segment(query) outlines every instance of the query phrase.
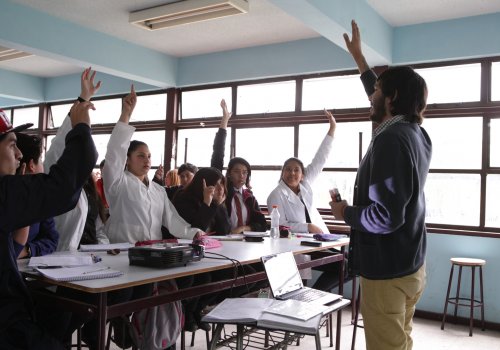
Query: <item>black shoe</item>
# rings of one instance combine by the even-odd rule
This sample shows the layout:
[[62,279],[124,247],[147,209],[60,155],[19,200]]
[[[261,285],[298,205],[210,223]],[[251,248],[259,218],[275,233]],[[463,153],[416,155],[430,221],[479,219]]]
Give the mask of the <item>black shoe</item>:
[[130,333],[131,331],[131,325],[130,321],[127,316],[120,316],[122,317],[117,317],[110,320],[111,325],[113,330],[113,336],[111,337],[112,341],[122,349],[127,349],[133,346],[133,341]]

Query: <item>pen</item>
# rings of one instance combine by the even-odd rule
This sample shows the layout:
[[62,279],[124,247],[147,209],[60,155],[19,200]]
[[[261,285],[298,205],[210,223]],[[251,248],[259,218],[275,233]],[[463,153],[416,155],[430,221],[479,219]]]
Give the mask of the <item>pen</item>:
[[105,267],[103,268],[102,268],[90,271],[86,271],[82,272],[83,275],[90,274],[97,272],[107,270],[111,268],[109,267]]

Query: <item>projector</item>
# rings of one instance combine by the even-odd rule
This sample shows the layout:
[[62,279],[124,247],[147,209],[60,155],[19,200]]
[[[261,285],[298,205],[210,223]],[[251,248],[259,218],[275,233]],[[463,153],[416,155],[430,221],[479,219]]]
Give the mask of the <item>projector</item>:
[[188,244],[164,243],[158,243],[156,244],[146,245],[129,248],[128,253],[130,265],[136,265],[150,267],[170,268],[171,267],[185,266],[188,262],[201,260],[204,256],[204,247],[196,245]]

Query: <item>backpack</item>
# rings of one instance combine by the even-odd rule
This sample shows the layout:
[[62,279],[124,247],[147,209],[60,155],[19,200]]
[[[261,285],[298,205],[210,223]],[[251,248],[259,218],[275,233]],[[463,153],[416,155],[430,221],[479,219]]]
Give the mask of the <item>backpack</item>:
[[[132,317],[132,337],[138,349],[153,350],[161,350],[171,346],[176,343],[177,339],[180,334],[183,327],[184,318],[181,301],[175,301],[135,312]],[[175,281],[162,281],[154,284],[152,296],[168,293],[173,291],[177,291],[177,286]]]

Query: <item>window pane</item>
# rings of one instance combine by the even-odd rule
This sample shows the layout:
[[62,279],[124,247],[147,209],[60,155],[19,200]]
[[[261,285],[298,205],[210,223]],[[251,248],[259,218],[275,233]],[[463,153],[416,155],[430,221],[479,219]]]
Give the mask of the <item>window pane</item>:
[[339,189],[339,193],[343,199],[347,200],[349,204],[352,204],[354,185],[356,173],[354,172],[323,171],[314,182],[312,185],[314,196],[314,203],[317,208],[330,208],[329,202],[331,201],[329,190],[330,189],[335,187]]
[[493,62],[492,65],[492,89],[491,93],[492,95],[491,97],[492,101],[500,101],[500,62]]
[[216,117],[222,117],[222,111],[220,105],[220,100],[225,99],[229,111],[231,111],[231,103],[232,99],[231,95],[231,87],[226,87],[222,88],[182,92],[181,115],[181,119],[205,118]]
[[481,65],[479,63],[475,64],[470,64],[431,68],[415,69],[425,80],[428,88],[428,97],[427,104],[436,103],[467,102],[480,100]]
[[[167,94],[155,94],[151,95],[138,96],[137,104],[132,115],[132,120],[135,121],[166,120],[166,112]],[[115,119],[117,120],[119,116],[117,115]]]
[[426,222],[430,223],[479,226],[480,200],[480,176],[472,174],[434,174],[428,174],[425,190],[427,210]]
[[302,110],[321,110],[325,108],[330,109],[350,108],[369,107],[370,103],[360,80],[359,75],[348,75],[344,76],[340,76],[323,78],[309,79],[303,81],[303,89]]
[[65,118],[68,114],[72,106],[72,104],[63,104],[61,105],[56,105],[50,106],[51,120],[49,117],[48,128],[57,128],[61,126]]
[[5,113],[9,121],[12,123],[12,110],[10,109],[2,109]]
[[235,155],[244,158],[249,162],[251,166],[258,165],[282,165],[284,161],[294,155],[294,132],[292,127],[273,127],[271,128],[258,128],[240,129],[236,130],[236,136]]
[[465,117],[463,118],[438,118],[426,119],[423,124],[431,139],[433,145],[431,165],[431,169],[477,169],[481,168],[482,137],[482,118],[478,117]]
[[252,187],[252,191],[259,204],[259,205],[267,206],[267,198],[272,191],[278,184],[280,176],[281,171],[271,170],[252,170],[251,182],[250,183]]
[[485,226],[490,227],[500,227],[500,189],[500,175],[487,175],[486,194],[486,211]]
[[33,123],[33,127],[31,128],[38,128],[39,108],[40,107],[32,107],[28,108],[24,108],[14,109],[14,115],[13,121],[12,123],[14,127],[27,123]]
[[500,119],[491,119],[490,124],[490,167],[500,167]]
[[[200,128],[198,129],[182,129],[178,131],[177,148],[177,156],[176,161],[177,167],[184,163],[186,161],[200,167],[210,166],[210,163],[213,150],[213,142],[218,128]],[[230,156],[231,133],[231,129],[227,127],[227,134],[225,152],[224,166],[226,166],[229,160]],[[187,156],[185,161],[185,153],[186,142],[187,144]]]
[[[92,101],[96,109],[95,111],[90,111],[91,124],[95,124],[116,123],[120,117],[121,109],[121,99],[115,99]],[[131,121],[137,120],[133,112],[130,122]]]
[[151,154],[151,166],[158,166],[163,163],[164,155],[165,133],[162,129],[158,131],[143,131],[135,132],[132,137],[132,140],[136,140],[144,142],[148,145],[149,150]]
[[295,111],[295,95],[296,85],[295,81],[286,81],[277,83],[259,84],[238,86],[237,105],[237,114],[252,114],[263,113],[284,112]]
[[[110,136],[110,134],[105,134],[99,135],[94,134],[92,137],[94,141],[98,154],[98,158],[96,164],[97,165],[105,158],[105,154],[106,152],[107,146]],[[55,135],[49,135],[48,137],[47,135],[46,151],[50,148],[53,138],[54,140]]]
[[[348,122],[346,123],[337,123],[331,154],[324,167],[350,167],[357,168],[359,164],[359,133],[362,132],[362,154],[365,154],[371,140],[372,122]],[[303,160],[305,167],[311,162],[324,136],[328,132],[329,124],[308,124],[299,126],[299,159]]]

